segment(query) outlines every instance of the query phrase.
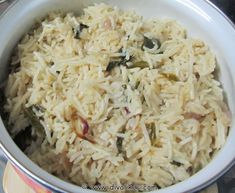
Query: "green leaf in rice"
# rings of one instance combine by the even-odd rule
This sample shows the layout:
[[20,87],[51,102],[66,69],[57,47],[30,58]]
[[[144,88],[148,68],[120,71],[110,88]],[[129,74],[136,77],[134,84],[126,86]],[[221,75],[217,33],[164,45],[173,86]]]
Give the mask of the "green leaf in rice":
[[87,29],[90,27],[84,24],[80,23],[80,25],[75,29],[72,30],[76,32],[75,33],[74,38],[76,39],[80,39],[81,31],[82,33],[83,29]]
[[119,153],[122,153],[123,151],[123,146],[122,148],[124,138],[120,137],[117,137],[116,145]]
[[40,106],[36,105],[34,105],[30,107],[24,109],[24,112],[28,119],[29,119],[32,126],[33,127],[36,129],[36,134],[41,137],[45,136],[45,133],[44,128],[40,121],[40,118],[38,117],[37,116],[33,110],[33,108],[37,109],[44,110],[44,108]]
[[161,43],[160,40],[155,38],[151,39],[145,36],[144,35],[144,40],[141,48],[144,52],[146,49],[151,49],[155,48],[157,49],[161,47]]

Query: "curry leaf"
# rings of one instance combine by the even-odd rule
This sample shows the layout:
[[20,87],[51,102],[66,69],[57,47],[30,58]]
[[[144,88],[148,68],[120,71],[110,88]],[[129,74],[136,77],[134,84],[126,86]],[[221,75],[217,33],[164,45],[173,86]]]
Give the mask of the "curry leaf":
[[150,49],[152,49],[156,47],[156,49],[160,48],[161,46],[160,40],[155,38],[151,39],[145,36],[144,35],[144,40],[141,48],[144,52],[145,48]]
[[74,38],[76,39],[80,39],[81,31],[82,33],[83,29],[86,29],[90,27],[84,24],[80,23],[78,27],[75,29],[74,28],[75,33]]
[[123,147],[122,149],[123,142],[123,138],[121,137],[117,137],[116,145],[117,145],[118,152],[121,153],[123,152]]
[[107,72],[109,72],[114,68],[118,66],[122,66],[120,65],[126,66],[126,63],[132,60],[132,57],[131,57],[128,59],[126,59],[126,56],[122,56],[124,57],[120,57],[118,60],[110,61],[106,69]]
[[25,108],[25,111],[24,109],[25,114],[28,118],[33,128],[34,127],[36,130],[37,135],[41,137],[45,136],[45,133],[44,128],[40,121],[39,117],[37,117],[37,116],[33,110],[33,107],[35,106],[30,106],[32,107]]
[[156,140],[156,131],[155,124],[153,123],[151,123],[149,127],[149,136],[152,143],[153,145],[155,138]]

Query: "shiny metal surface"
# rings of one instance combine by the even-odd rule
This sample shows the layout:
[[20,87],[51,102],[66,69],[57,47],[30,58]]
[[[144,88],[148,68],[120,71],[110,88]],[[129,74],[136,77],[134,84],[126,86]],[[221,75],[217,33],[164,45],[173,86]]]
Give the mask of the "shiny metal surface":
[[3,186],[2,187],[3,176],[4,170],[6,166],[8,160],[7,159],[1,150],[0,151],[0,185],[1,183],[0,189],[0,193],[4,193]]
[[0,0],[0,4],[6,2],[6,0]]
[[0,16],[6,8],[14,1],[16,0],[0,0]]

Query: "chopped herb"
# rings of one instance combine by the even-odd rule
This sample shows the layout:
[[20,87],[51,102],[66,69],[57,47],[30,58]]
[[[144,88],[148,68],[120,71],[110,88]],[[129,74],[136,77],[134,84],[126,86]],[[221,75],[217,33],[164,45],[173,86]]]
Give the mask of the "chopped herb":
[[146,47],[150,49],[154,48],[155,45],[154,44],[152,40],[145,36],[144,37],[144,41],[142,46],[142,50],[144,50],[144,47]]
[[116,61],[110,61],[106,69],[106,71],[110,72],[112,69],[118,66],[122,66],[120,65],[126,66],[126,63],[132,60],[132,57],[131,57],[128,59],[126,59],[126,56],[122,56],[124,57],[120,57],[120,59]]
[[141,69],[149,67],[148,63],[144,61],[138,61],[140,62],[136,62],[129,66],[127,67],[130,68],[141,68]]
[[130,62],[133,58],[131,55],[128,60],[127,58],[126,60],[126,56],[122,56],[124,57],[121,57],[121,61],[120,65],[124,65],[125,66],[127,62]]
[[84,28],[85,29],[89,28],[90,27],[84,24],[80,23],[78,27],[79,28],[74,29],[75,33],[74,38],[76,39],[80,39],[80,35]]
[[[123,142],[124,138],[123,137],[119,137],[119,135],[117,138],[116,145],[119,153],[123,153]],[[124,133],[125,131],[126,130],[122,130],[121,133]]]
[[38,107],[32,106],[28,108],[25,108],[25,112],[24,110],[26,116],[28,117],[31,123],[32,127],[34,127],[36,130],[36,134],[41,137],[45,136],[45,133],[44,128],[40,121],[40,118],[38,117],[37,116],[33,110],[33,108],[37,108]]
[[152,144],[153,144],[155,139],[156,139],[156,133],[155,124],[153,123],[151,123],[149,127],[149,136]]
[[84,29],[88,29],[90,27],[84,24],[80,23],[80,31],[82,31]]
[[135,85],[135,89],[139,89],[138,88],[140,84],[140,81],[137,81]]
[[157,46],[156,50],[157,49],[161,47],[161,45],[160,40],[159,40],[155,38],[151,39],[145,36],[144,37],[144,41],[141,48],[144,52],[145,48],[150,49],[152,49]]
[[122,146],[123,142],[123,138],[121,137],[117,137],[116,145],[117,145],[118,152],[121,153],[123,152]]
[[106,69],[106,71],[110,72],[108,71],[110,71],[117,66],[119,66],[119,63],[121,62],[117,61],[113,61],[109,62],[109,63]]

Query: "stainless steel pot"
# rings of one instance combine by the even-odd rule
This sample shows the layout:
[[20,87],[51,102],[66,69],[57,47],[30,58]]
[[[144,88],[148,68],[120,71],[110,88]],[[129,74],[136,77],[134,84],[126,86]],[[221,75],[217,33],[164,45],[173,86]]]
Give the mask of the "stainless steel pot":
[[[235,74],[235,56],[234,52],[235,48],[235,30],[233,24],[227,17],[208,1],[202,0],[118,0],[53,0],[16,0],[4,13],[0,18],[0,82],[3,82],[7,77],[7,73],[8,61],[14,47],[26,31],[28,31],[36,19],[40,19],[49,12],[55,10],[59,10],[81,13],[83,8],[95,2],[106,2],[124,9],[129,9],[134,8],[139,13],[147,17],[169,17],[177,19],[181,23],[188,29],[191,36],[202,38],[207,42],[216,54],[220,68],[220,79],[225,90],[229,105],[233,115],[235,111],[234,91],[235,91],[233,74]],[[25,156],[15,144],[9,135],[1,119],[0,122],[0,145],[2,149],[7,157],[17,169],[18,173],[24,178],[31,179],[29,183],[31,186],[36,187],[36,191],[71,192],[90,192],[93,190],[87,190],[61,180],[49,174],[40,168]],[[235,133],[234,120],[227,141],[224,147],[212,161],[202,170],[190,178],[182,182],[167,188],[157,191],[159,193],[187,193],[194,192],[206,186],[214,181],[227,171],[232,165],[235,158],[235,150],[234,145]]]

